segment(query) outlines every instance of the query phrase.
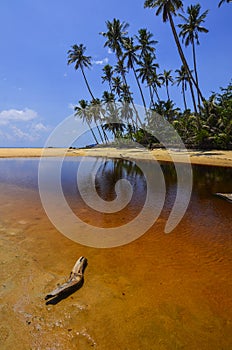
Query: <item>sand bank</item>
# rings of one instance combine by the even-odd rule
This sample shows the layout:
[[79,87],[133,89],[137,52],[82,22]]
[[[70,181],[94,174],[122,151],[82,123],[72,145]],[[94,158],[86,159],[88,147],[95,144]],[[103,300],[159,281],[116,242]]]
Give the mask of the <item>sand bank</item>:
[[219,150],[201,151],[190,150],[188,151],[183,151],[176,149],[174,150],[156,149],[152,151],[148,151],[142,148],[135,148],[131,149],[127,148],[115,148],[107,147],[105,148],[81,149],[50,148],[45,150],[42,148],[0,148],[0,158],[25,157],[39,157],[43,154],[54,157],[61,156],[92,156],[113,158],[138,159],[150,159],[153,157],[159,161],[172,161],[172,156],[178,162],[186,162],[186,156],[188,155],[192,164],[196,164],[220,166],[225,166],[232,167],[232,151]]

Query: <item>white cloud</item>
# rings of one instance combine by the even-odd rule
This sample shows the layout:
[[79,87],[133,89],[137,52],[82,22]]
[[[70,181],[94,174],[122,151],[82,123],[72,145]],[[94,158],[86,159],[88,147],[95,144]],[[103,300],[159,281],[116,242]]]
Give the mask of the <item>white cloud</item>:
[[29,140],[30,141],[34,141],[35,139],[30,133],[26,132],[15,126],[12,126],[11,129],[13,132],[14,136],[15,136],[19,139]]
[[23,129],[21,126],[20,128],[14,125],[13,124],[10,128],[13,133],[13,135],[17,138],[21,140],[24,140],[32,142],[40,139],[42,135],[41,134],[45,132],[49,131],[49,128],[44,125],[44,124],[40,122],[32,126],[31,124],[30,126]]
[[38,117],[38,113],[31,109],[26,108],[23,110],[18,110],[14,109],[4,110],[0,112],[0,125],[6,125],[12,122],[25,122],[33,120]]
[[14,109],[4,110],[0,112],[0,137],[2,145],[7,141],[14,144],[18,142],[32,143],[40,140],[44,138],[51,128],[43,124],[37,112],[28,108],[20,110]]
[[47,131],[50,129],[48,127],[43,124],[43,123],[40,122],[35,125],[34,126],[34,130],[37,131]]
[[97,60],[93,61],[94,64],[99,65],[107,64],[109,61],[110,60],[106,57],[106,58],[101,59],[103,60]]
[[113,54],[113,52],[109,47],[108,50],[108,54]]

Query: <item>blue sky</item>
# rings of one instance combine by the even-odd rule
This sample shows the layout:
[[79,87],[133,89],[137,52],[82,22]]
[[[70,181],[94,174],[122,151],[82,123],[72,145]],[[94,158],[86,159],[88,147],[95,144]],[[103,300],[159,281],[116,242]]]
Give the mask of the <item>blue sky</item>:
[[[73,44],[83,43],[87,48],[86,54],[93,57],[93,66],[86,74],[96,97],[101,97],[104,86],[101,82],[101,70],[106,63],[114,64],[114,56],[104,47],[104,38],[97,33],[106,30],[105,21],[117,18],[130,24],[129,31],[130,36],[136,34],[139,28],[147,27],[154,35],[154,39],[159,41],[156,47],[157,59],[160,65],[160,70],[167,69],[176,69],[180,67],[180,61],[174,43],[169,25],[162,23],[161,17],[156,17],[153,10],[143,8],[143,0],[94,1],[64,0],[1,0],[0,9],[1,16],[0,27],[0,94],[1,98],[0,109],[0,147],[22,147],[43,146],[49,134],[56,126],[72,113],[72,105],[76,104],[81,99],[90,99],[80,72],[76,72],[73,66],[67,66],[67,52]],[[213,91],[218,91],[220,86],[226,86],[231,79],[232,58],[231,34],[232,24],[232,4],[225,4],[218,10],[218,0],[201,0],[202,10],[210,9],[204,26],[209,29],[209,33],[200,35],[200,44],[197,48],[200,84],[206,98]],[[169,93],[178,105],[182,103],[181,96],[174,86]],[[198,3],[190,1],[183,1],[185,10],[188,5]],[[141,104],[139,95],[135,94],[136,103]],[[191,58],[191,51],[187,48],[186,53],[187,57]],[[81,121],[77,126],[81,129]],[[161,95],[165,98],[165,91]]]

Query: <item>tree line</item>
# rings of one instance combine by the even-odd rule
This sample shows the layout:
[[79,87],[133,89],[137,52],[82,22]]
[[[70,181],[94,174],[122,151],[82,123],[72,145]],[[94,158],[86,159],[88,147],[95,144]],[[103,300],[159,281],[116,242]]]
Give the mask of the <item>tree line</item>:
[[[169,23],[181,62],[181,66],[174,71],[165,69],[160,72],[156,54],[156,46],[158,42],[150,31],[143,27],[133,36],[129,36],[128,32],[129,24],[116,19],[106,22],[106,31],[100,33],[105,40],[104,46],[114,53],[116,62],[114,66],[107,64],[103,67],[101,80],[107,87],[100,98],[95,96],[87,79],[85,70],[92,66],[92,58],[86,55],[86,47],[82,44],[72,46],[68,53],[68,64],[74,64],[75,69],[81,71],[90,96],[90,101],[81,99],[75,108],[75,115],[88,124],[96,144],[109,142],[107,130],[111,131],[115,138],[136,141],[151,147],[159,146],[159,141],[153,137],[147,130],[157,127],[156,118],[156,113],[167,119],[178,132],[187,147],[212,148],[232,148],[232,83],[230,82],[226,88],[220,88],[220,92],[212,94],[209,99],[205,98],[201,90],[198,74],[198,69],[196,48],[200,43],[199,35],[208,33],[208,29],[204,25],[209,10],[202,12],[200,3],[188,6],[184,13],[183,2],[179,0],[147,0],[143,3],[145,8],[154,9],[157,16],[161,15],[164,23]],[[137,87],[145,113],[145,118],[141,119],[133,97],[134,92],[128,82],[132,74],[135,82],[133,86]],[[169,87],[174,84],[178,85],[183,98],[183,110],[176,106],[170,96]],[[184,47],[191,46],[193,67],[191,67],[185,56]],[[186,96],[187,92],[191,95],[192,107],[188,107]],[[166,99],[162,100],[159,93],[164,86],[166,93]],[[217,6],[232,2],[232,0],[221,0]],[[181,21],[180,25],[175,23],[175,18],[177,14]],[[96,126],[95,131],[91,127],[93,121]]]

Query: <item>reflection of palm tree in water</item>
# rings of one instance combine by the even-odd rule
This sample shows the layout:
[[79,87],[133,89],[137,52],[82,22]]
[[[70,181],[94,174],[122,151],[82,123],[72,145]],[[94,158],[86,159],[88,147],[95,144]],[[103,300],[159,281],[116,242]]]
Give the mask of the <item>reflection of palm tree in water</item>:
[[106,200],[110,201],[114,200],[116,195],[115,190],[115,185],[119,179],[125,179],[129,181],[133,188],[133,192],[136,196],[136,192],[140,191],[144,192],[146,189],[146,185],[144,177],[142,172],[134,162],[128,160],[122,159],[115,159],[113,160],[105,160],[103,165],[99,169],[96,178],[95,183],[96,189],[100,197]]

